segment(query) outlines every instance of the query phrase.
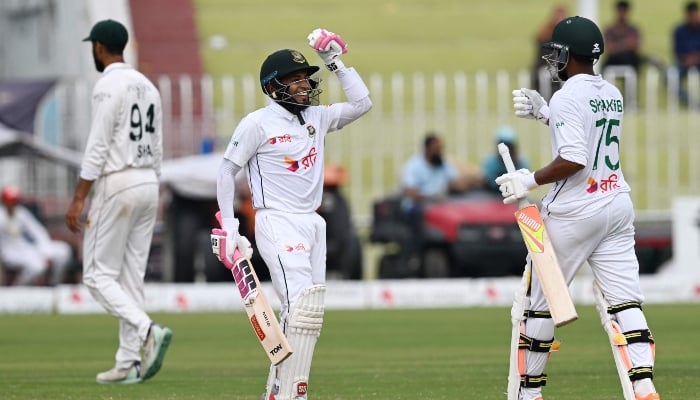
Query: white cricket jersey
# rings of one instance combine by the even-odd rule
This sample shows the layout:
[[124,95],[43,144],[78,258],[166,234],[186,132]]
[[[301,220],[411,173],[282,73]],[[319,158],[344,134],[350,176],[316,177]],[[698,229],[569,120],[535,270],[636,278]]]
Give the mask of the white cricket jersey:
[[624,105],[622,96],[619,90],[600,76],[578,74],[567,80],[559,91],[554,94],[550,102],[550,114],[549,125],[552,138],[552,154],[554,158],[558,156],[586,167],[564,180],[556,182],[542,201],[543,210],[556,218],[578,220],[594,215],[611,202],[616,194],[631,191],[622,174],[620,159],[620,144]]
[[325,134],[339,129],[358,118],[370,109],[369,91],[357,73],[351,68],[336,73],[349,101],[330,105],[310,106],[301,112],[305,123],[301,124],[298,117],[274,102],[249,114],[241,120],[234,132],[224,155],[226,159],[247,170],[254,208],[259,209],[263,208],[295,213],[304,213],[313,212],[321,205],[324,171]]
[[97,81],[92,94],[92,108],[93,118],[80,173],[81,178],[91,181],[108,174],[132,168],[152,168],[159,177],[162,158],[162,110],[160,94],[154,85],[142,74],[126,63],[112,63],[106,67],[101,78]]

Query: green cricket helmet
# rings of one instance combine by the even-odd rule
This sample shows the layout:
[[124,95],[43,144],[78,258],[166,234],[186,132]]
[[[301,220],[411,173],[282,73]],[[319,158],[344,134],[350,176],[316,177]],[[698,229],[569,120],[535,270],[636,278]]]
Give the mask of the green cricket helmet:
[[604,53],[604,41],[602,33],[596,24],[589,19],[578,16],[566,18],[558,23],[555,27],[553,31],[551,40],[543,45],[543,48],[552,50],[552,54],[543,56],[543,59],[549,64],[553,77],[558,77],[562,80],[565,80],[565,76],[561,76],[564,69],[568,63],[570,54],[590,58],[594,63]]

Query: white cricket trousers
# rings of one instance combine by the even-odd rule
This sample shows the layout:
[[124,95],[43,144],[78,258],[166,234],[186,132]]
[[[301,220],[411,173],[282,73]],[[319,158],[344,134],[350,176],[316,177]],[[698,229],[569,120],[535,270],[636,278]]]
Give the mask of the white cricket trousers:
[[256,213],[255,235],[257,248],[269,269],[273,286],[281,303],[280,320],[285,322],[288,313],[293,310],[296,301],[303,290],[317,284],[324,284],[326,277],[326,221],[316,213],[296,214],[267,209],[258,209]]
[[[570,284],[578,271],[585,262],[589,263],[593,274],[609,304],[619,304],[630,301],[643,302],[644,298],[641,292],[639,277],[639,266],[634,247],[634,213],[632,201],[627,193],[619,193],[610,204],[595,215],[581,220],[563,220],[554,218],[542,213],[543,220],[555,251],[566,282]],[[547,306],[538,280],[533,278],[531,305],[531,310],[546,310]],[[534,268],[533,276],[537,274]]]
[[147,334],[151,321],[150,317],[143,311],[144,297],[144,280],[158,205],[158,182],[154,171],[149,169],[131,169],[99,178],[96,182],[85,231],[84,250],[83,281],[95,299],[111,314],[119,319],[119,347],[115,356],[117,368],[128,368],[132,362],[141,360],[139,352]]

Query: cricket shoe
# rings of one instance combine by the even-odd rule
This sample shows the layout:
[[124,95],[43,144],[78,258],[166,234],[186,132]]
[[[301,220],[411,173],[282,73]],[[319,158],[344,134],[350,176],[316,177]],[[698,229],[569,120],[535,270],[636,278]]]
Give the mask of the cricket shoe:
[[129,368],[119,368],[115,367],[105,372],[98,373],[96,377],[96,382],[102,384],[136,384],[141,382],[141,366],[139,361],[135,361]]
[[142,380],[146,380],[154,376],[160,369],[162,365],[164,357],[172,338],[172,332],[170,328],[164,327],[156,323],[152,323],[149,329],[146,341],[143,347],[143,357],[144,371]]

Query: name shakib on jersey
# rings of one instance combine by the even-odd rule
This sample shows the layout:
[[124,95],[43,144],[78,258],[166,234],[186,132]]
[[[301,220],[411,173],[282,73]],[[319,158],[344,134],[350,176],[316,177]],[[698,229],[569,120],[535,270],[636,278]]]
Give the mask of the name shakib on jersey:
[[590,99],[589,104],[594,114],[595,113],[608,111],[619,112],[623,112],[623,103],[621,99]]

